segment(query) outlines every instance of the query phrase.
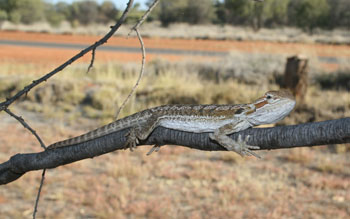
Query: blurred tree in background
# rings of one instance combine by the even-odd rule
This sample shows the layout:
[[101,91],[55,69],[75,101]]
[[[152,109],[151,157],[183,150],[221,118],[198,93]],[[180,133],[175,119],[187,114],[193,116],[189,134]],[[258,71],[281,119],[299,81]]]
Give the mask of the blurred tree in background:
[[98,23],[103,23],[105,24],[109,22],[117,20],[118,16],[118,11],[115,6],[113,2],[109,1],[104,1],[100,6],[99,8]]
[[5,11],[9,20],[15,23],[19,23],[20,22],[26,24],[30,24],[40,20],[44,17],[44,2],[41,0],[0,0],[0,10]]
[[329,23],[329,28],[338,27],[336,26],[347,27],[349,30],[350,28],[350,0],[330,0],[328,1],[330,8],[328,21]]
[[264,4],[264,22],[265,26],[270,27],[283,26],[288,24],[288,6],[291,0],[269,0],[265,6]]
[[[172,23],[181,22],[192,24],[204,24],[208,23],[221,24],[227,24],[245,26],[251,26],[254,30],[258,30],[263,27],[272,28],[286,26],[290,26],[299,27],[306,31],[312,32],[316,28],[322,28],[331,29],[340,27],[350,29],[350,0],[266,0],[263,2],[257,2],[249,0],[161,0],[147,21],[159,20],[163,26],[167,26]],[[0,0],[0,21],[8,20],[14,23],[19,23],[30,24],[38,21],[45,20],[54,26],[58,26],[63,21],[69,21],[73,26],[82,25],[88,25],[94,23],[101,23],[105,24],[114,21],[118,18],[119,12],[112,1],[106,0],[99,4],[96,0],[90,0],[74,1],[71,3],[60,2],[53,4],[48,0]],[[132,9],[128,17],[127,23],[135,22],[143,13],[139,4],[135,4]],[[146,4],[150,5],[154,0],[148,0]]]
[[[184,14],[187,3],[187,0],[180,0],[176,1],[168,0],[161,0],[158,5],[153,12],[155,19],[160,21],[162,25],[163,26],[167,26],[172,23],[179,22],[184,22]],[[150,0],[149,4],[153,2],[154,1]]]
[[126,19],[126,23],[136,23],[141,16],[142,16],[144,12],[140,10],[140,5],[139,3],[135,3],[131,9],[127,18]]
[[[158,7],[154,10],[152,15],[151,20],[159,20],[163,26],[167,26],[172,23],[183,22],[193,24],[198,24],[211,23],[216,20],[215,7],[215,1],[211,0],[198,0],[194,1],[190,0],[179,0],[175,1],[171,0],[163,0],[159,2]],[[154,0],[149,0],[147,5],[150,5]]]
[[60,25],[62,21],[66,20],[67,18],[64,13],[61,13],[58,7],[53,6],[55,5],[49,4],[45,4],[45,17],[48,22],[53,26],[58,26]]
[[89,0],[87,1],[77,1],[72,3],[71,8],[71,15],[68,19],[73,23],[76,24],[81,24],[86,25],[92,23],[97,20],[98,14],[98,5],[95,1]]
[[201,24],[210,23],[214,20],[216,19],[215,9],[214,7],[213,0],[200,0],[194,1],[189,0],[187,3],[184,14],[186,21],[187,22],[191,24]]
[[7,16],[8,18],[7,13],[5,10],[1,10],[0,8],[0,22],[7,20]]
[[300,0],[296,2],[294,14],[294,15],[297,26],[298,26],[312,33],[313,29],[317,27],[326,27],[328,26],[329,10],[330,8],[328,3],[327,0]]

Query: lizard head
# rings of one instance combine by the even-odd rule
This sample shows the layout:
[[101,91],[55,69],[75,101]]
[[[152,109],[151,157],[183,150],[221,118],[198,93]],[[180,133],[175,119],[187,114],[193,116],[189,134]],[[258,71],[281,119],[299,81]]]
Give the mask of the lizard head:
[[255,108],[255,112],[250,114],[249,117],[250,122],[255,125],[266,124],[274,123],[281,120],[285,117],[292,111],[296,104],[294,96],[290,92],[286,90],[282,90],[278,91],[269,91],[265,93],[265,95],[253,102]]

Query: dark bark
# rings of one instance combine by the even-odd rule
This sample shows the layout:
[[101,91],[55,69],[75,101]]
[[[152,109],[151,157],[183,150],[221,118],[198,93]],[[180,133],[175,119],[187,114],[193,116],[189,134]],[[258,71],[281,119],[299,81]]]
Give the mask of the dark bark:
[[[236,140],[239,134],[243,137],[249,135],[250,137],[247,143],[250,145],[257,145],[261,147],[261,150],[282,149],[297,147],[347,143],[350,143],[350,118],[342,118],[342,119],[288,126],[282,126],[270,128],[257,128],[249,129],[230,136]],[[112,151],[124,149],[125,137],[126,130],[122,130],[90,141],[79,144],[52,150],[47,150],[39,153],[17,154],[11,157],[10,160],[0,164],[0,184],[5,184],[14,181],[28,171],[43,169],[52,168],[88,158],[92,158]],[[226,149],[210,140],[207,133],[192,133],[168,129],[159,126],[141,145],[153,145],[151,144],[164,145],[169,144],[176,145],[180,145],[194,149],[210,151],[222,151]]]

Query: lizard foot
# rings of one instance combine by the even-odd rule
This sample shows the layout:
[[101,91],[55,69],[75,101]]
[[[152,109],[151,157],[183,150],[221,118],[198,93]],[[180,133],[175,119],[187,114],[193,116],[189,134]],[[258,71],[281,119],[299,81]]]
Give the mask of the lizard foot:
[[260,147],[259,146],[255,146],[247,145],[247,143],[245,143],[249,140],[249,136],[248,136],[243,140],[241,135],[239,135],[237,141],[236,141],[232,139],[226,135],[217,134],[213,133],[210,133],[209,136],[212,139],[218,142],[221,146],[225,147],[228,151],[233,151],[237,153],[242,156],[251,155],[252,155],[258,158],[262,158],[257,154],[255,153],[250,149],[260,149]]
[[160,150],[160,146],[158,145],[154,145],[146,155],[148,156],[152,154],[154,152],[158,152]]
[[136,149],[136,145],[139,143],[139,139],[137,137],[134,129],[131,129],[130,131],[125,134],[125,136],[127,139],[125,145],[125,149],[129,148],[131,152],[132,151],[135,149]]
[[260,149],[260,147],[259,146],[255,146],[247,145],[247,143],[245,143],[249,140],[250,136],[249,135],[244,139],[242,139],[241,135],[239,135],[237,141],[236,141],[240,148],[240,153],[238,153],[242,156],[247,155],[245,156],[249,156],[251,155],[256,157],[260,159],[261,159],[261,156],[260,156],[256,153],[251,150],[252,149]]

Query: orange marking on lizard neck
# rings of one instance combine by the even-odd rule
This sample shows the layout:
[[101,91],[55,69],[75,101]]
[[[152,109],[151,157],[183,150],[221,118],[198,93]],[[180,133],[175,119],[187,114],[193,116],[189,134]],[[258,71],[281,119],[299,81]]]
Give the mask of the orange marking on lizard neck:
[[246,115],[248,115],[253,113],[257,110],[253,109],[251,110],[247,112],[246,111]]
[[264,101],[256,103],[257,104],[254,104],[257,110],[258,109],[262,107],[267,104],[268,104],[267,100],[264,100]]

